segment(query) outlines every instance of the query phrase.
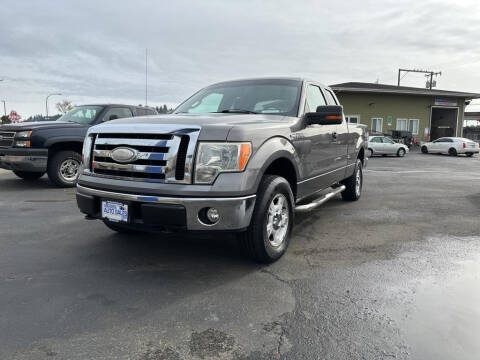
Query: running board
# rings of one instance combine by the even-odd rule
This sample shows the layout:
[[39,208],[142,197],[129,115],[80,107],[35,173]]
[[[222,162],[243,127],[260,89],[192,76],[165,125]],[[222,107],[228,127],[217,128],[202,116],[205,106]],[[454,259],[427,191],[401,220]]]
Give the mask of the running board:
[[342,192],[346,189],[345,185],[340,185],[340,186],[333,188],[331,192],[325,194],[309,203],[304,205],[300,205],[295,207],[295,212],[301,212],[299,213],[312,211],[329,200],[336,195]]

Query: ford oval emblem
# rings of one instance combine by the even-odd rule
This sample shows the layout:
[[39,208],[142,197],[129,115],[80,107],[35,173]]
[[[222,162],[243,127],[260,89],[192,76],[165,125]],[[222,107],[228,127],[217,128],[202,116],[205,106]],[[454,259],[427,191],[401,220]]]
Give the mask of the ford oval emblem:
[[115,161],[119,163],[128,163],[132,162],[136,160],[138,155],[138,151],[134,149],[127,147],[117,147],[110,152],[110,157]]

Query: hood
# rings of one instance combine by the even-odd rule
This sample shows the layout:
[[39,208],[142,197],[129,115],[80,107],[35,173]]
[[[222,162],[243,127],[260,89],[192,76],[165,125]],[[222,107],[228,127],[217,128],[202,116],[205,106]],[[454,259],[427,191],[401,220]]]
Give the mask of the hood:
[[23,122],[11,124],[7,124],[0,126],[0,129],[6,131],[13,131],[32,130],[38,129],[61,128],[77,128],[86,126],[77,123],[60,121],[43,121],[41,122]]
[[[104,130],[111,128],[113,132],[115,127],[134,126],[138,125],[140,127],[151,125],[176,125],[179,127],[199,126],[201,129],[199,140],[225,140],[230,139],[229,134],[231,130],[235,129],[250,130],[247,132],[256,132],[268,129],[272,129],[288,128],[290,123],[293,118],[288,118],[283,116],[268,114],[228,114],[213,113],[209,114],[175,114],[160,116],[155,116],[128,118],[113,120],[100,125],[103,132]],[[95,127],[90,130],[95,132]]]

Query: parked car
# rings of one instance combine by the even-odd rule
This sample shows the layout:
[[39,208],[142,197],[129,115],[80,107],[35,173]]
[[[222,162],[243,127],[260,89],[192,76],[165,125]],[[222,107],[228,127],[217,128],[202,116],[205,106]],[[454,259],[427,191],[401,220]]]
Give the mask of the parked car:
[[47,172],[50,180],[58,186],[63,187],[69,187],[74,186],[78,177],[81,160],[81,152],[86,133],[89,127],[114,119],[144,115],[153,115],[158,114],[153,108],[124,105],[106,104],[102,105],[86,105],[78,106],[55,121],[31,122],[25,122],[0,126],[0,168],[12,170],[15,175],[26,180],[34,180],[40,178]]
[[242,245],[253,258],[261,262],[272,262],[281,257],[287,248],[294,220],[294,211],[310,211],[337,194],[350,201],[358,200],[361,195],[363,179],[362,169],[366,162],[367,128],[363,125],[347,124],[343,115],[343,110],[331,89],[316,82],[299,79],[274,78],[231,81],[213,85],[199,91],[180,105],[172,114],[160,117],[116,120],[90,128],[83,149],[83,170],[77,186],[77,202],[80,209],[90,219],[100,219],[113,231],[198,231],[209,232],[228,231],[237,233]]
[[387,137],[383,136],[370,136],[368,140],[368,156],[371,157],[375,155],[395,155],[399,157],[405,156],[409,151],[408,146],[404,144],[395,142],[391,139]]
[[427,142],[422,144],[421,149],[422,153],[434,153],[447,154],[451,156],[456,156],[459,154],[464,154],[469,157],[473,156],[473,154],[479,153],[479,144],[469,139],[458,137],[444,137],[436,140],[432,142]]

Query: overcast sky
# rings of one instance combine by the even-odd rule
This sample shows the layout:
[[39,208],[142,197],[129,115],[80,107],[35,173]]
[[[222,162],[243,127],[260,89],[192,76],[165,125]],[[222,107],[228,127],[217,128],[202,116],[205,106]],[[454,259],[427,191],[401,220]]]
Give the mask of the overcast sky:
[[[0,28],[0,80],[0,100],[7,100],[7,112],[14,108],[24,117],[45,112],[45,95],[58,91],[64,95],[50,98],[50,113],[55,113],[54,103],[66,98],[75,104],[109,102],[139,104],[145,102],[145,48],[148,48],[149,105],[176,104],[198,89],[213,82],[235,78],[261,76],[306,76],[328,84],[352,81],[378,82],[396,84],[397,68],[425,68],[443,72],[437,83],[440,89],[480,92],[480,1],[375,0],[345,1],[230,1],[226,0],[170,1],[137,1],[0,0],[1,17]],[[425,80],[422,74],[408,74],[401,82],[405,85],[424,87]],[[479,104],[469,110],[480,110]]]

